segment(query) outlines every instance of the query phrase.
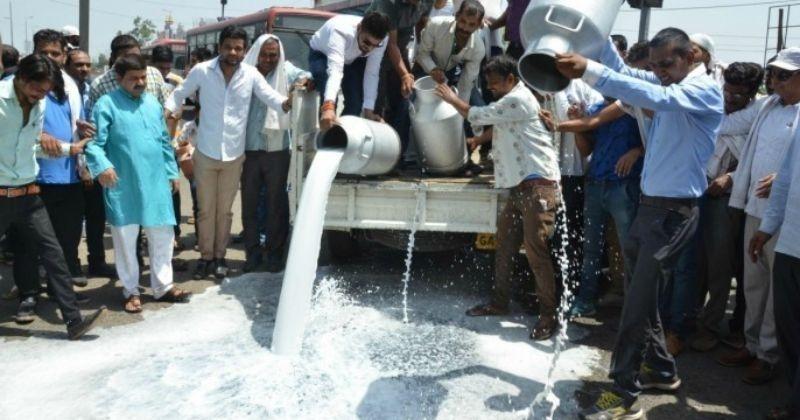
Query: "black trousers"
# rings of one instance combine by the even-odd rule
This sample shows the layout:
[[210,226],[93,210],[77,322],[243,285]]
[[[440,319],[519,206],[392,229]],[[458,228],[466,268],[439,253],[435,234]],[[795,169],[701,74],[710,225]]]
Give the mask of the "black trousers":
[[84,186],[83,194],[85,207],[85,216],[86,238],[88,253],[88,263],[90,267],[100,267],[106,263],[105,256],[104,237],[106,220],[104,199],[102,186],[96,181],[90,186]]
[[699,213],[696,204],[689,215],[662,208],[650,206],[642,203],[628,234],[624,249],[630,282],[627,288],[617,337],[611,361],[610,376],[614,381],[615,390],[629,402],[635,400],[641,391],[638,379],[642,361],[651,369],[667,379],[677,374],[675,361],[666,348],[664,332],[659,313],[659,300],[664,291],[670,274],[675,267],[680,253],[692,238],[696,230]]
[[791,388],[790,400],[796,414],[800,412],[800,312],[798,308],[800,304],[800,259],[780,252],[776,252],[773,273],[774,288],[773,292],[775,321],[778,341],[784,356]]
[[[0,197],[0,233],[6,232],[9,228],[13,228],[15,232],[15,238],[20,240],[19,247],[22,251],[33,258],[24,258],[23,261],[34,261],[33,270],[28,267],[19,267],[24,278],[15,279],[20,286],[20,298],[30,296],[30,290],[38,291],[38,277],[35,265],[35,256],[39,255],[48,275],[48,286],[53,298],[59,307],[64,321],[68,325],[81,319],[74,292],[72,288],[72,279],[62,250],[56,237],[49,217],[41,197],[34,195],[12,198]],[[17,260],[15,262],[15,277],[18,273]]]
[[247,151],[241,177],[242,220],[244,232],[244,243],[247,254],[250,255],[258,251],[259,243],[258,215],[259,195],[262,186],[266,186],[267,216],[266,230],[267,242],[266,246],[267,252],[274,253],[282,252],[287,240],[289,228],[289,208],[287,186],[287,182],[290,160],[290,150],[272,152],[260,151]]
[[[581,278],[583,263],[584,218],[583,214],[585,195],[585,176],[562,176],[561,181],[563,201],[566,213],[566,226],[560,223],[556,223],[556,232],[553,238],[553,254],[561,252],[562,246],[566,253],[568,263],[567,276],[567,281],[573,290],[578,284]],[[563,283],[561,270],[557,270],[556,275],[560,279],[559,286]],[[566,232],[562,231],[566,227]]]
[[73,277],[82,275],[81,265],[78,256],[78,248],[81,238],[83,228],[82,224],[85,210],[82,182],[72,184],[40,184],[41,192],[40,196],[44,203],[56,236],[61,247],[70,272]]

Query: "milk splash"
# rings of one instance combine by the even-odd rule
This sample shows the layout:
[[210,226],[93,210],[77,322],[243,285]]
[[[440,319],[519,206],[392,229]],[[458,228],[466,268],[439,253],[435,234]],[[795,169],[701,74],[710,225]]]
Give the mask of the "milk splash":
[[557,253],[559,267],[561,272],[563,291],[558,312],[558,331],[556,335],[552,358],[544,388],[535,398],[529,412],[531,418],[538,418],[552,419],[556,409],[559,405],[560,400],[553,391],[554,387],[553,378],[561,354],[568,338],[567,332],[568,322],[568,312],[573,300],[569,282],[569,262],[567,256],[566,246],[568,240],[566,208],[562,197],[557,216],[558,229],[561,233],[561,246]]
[[417,203],[409,235],[408,241],[407,252],[405,262],[405,271],[403,275],[403,288],[402,292],[403,316],[403,323],[409,323],[408,312],[408,289],[410,278],[413,255],[413,251],[415,242],[415,237],[419,222],[420,215],[424,201],[422,199],[423,191],[418,191],[416,195],[417,199]]
[[310,309],[313,286],[316,277],[317,263],[329,192],[343,156],[343,150],[334,150],[322,149],[317,152],[309,170],[303,189],[297,212],[283,281],[273,334],[272,349],[274,353],[285,355],[295,355],[300,351],[305,330],[306,319]]

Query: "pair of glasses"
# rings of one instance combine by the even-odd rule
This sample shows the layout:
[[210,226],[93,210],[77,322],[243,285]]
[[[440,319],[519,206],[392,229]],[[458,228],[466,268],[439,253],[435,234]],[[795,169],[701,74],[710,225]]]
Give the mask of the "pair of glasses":
[[727,91],[723,91],[724,96],[735,100],[743,100],[748,99],[753,96],[756,92],[744,93],[732,93]]
[[773,77],[779,81],[784,82],[790,79],[795,75],[799,73],[800,73],[800,70],[792,71],[790,71],[781,69],[779,70],[772,70],[771,73],[772,77]]

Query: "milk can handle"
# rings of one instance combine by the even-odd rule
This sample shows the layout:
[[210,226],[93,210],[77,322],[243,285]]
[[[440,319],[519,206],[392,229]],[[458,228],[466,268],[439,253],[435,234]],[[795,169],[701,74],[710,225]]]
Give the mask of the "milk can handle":
[[586,18],[586,16],[582,15],[580,20],[575,28],[571,28],[562,24],[555,22],[551,20],[551,15],[553,14],[555,7],[554,5],[551,5],[549,10],[545,18],[546,22],[552,25],[566,30],[572,32],[579,32],[583,25]]
[[370,135],[365,135],[364,141],[361,143],[359,152],[362,158],[366,159],[370,159],[370,155],[365,151],[367,144],[373,140],[373,137]]

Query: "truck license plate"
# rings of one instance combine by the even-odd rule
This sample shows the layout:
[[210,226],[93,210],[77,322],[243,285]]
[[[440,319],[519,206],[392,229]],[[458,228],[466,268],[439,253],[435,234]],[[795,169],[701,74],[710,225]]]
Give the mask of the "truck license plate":
[[477,235],[475,243],[475,248],[482,251],[494,251],[496,248],[496,238],[494,234],[485,233],[481,233]]

